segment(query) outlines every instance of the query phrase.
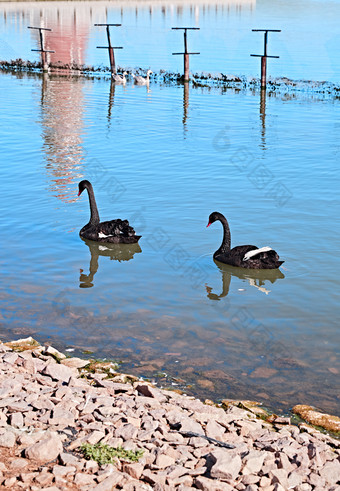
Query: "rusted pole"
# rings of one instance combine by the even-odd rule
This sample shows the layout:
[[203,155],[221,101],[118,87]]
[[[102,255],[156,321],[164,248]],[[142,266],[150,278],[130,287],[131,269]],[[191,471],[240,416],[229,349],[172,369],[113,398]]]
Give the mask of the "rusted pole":
[[111,43],[110,32],[110,26],[112,26],[117,27],[122,25],[120,24],[93,24],[96,26],[105,26],[107,34],[108,46],[97,46],[97,48],[102,49],[108,49],[110,62],[110,66],[111,74],[114,75],[117,73],[116,68],[115,60],[114,49],[124,49],[121,47],[113,47]]
[[200,54],[199,52],[188,52],[187,41],[187,30],[200,30],[200,28],[186,27],[174,27],[171,29],[176,30],[184,30],[184,52],[182,53],[171,53],[174,55],[184,55],[184,82],[188,82],[190,78],[189,71],[189,55],[193,55]]
[[267,58],[279,58],[279,56],[271,56],[267,54],[267,52],[268,32],[281,32],[281,30],[267,29],[252,29],[253,32],[264,32],[264,54],[262,55],[257,55],[251,54],[251,56],[260,57],[261,57],[261,89],[265,90],[267,81],[266,82],[267,76]]
[[29,29],[35,29],[39,30],[40,48],[41,49],[31,49],[31,51],[36,51],[41,53],[41,58],[42,68],[44,72],[47,72],[48,70],[47,56],[46,53],[53,53],[56,51],[49,50],[45,50],[44,47],[44,42],[43,35],[42,31],[51,31],[53,30],[48,28],[36,27],[28,26]]

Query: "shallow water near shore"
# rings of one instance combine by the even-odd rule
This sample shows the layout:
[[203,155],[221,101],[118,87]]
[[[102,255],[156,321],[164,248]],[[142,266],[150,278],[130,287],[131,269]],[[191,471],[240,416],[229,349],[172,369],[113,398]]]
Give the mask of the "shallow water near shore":
[[[49,75],[0,73],[0,87],[3,94],[1,136],[2,189],[1,266],[2,272],[0,334],[2,341],[29,335],[63,349],[74,348],[76,353],[91,350],[94,356],[122,360],[123,370],[146,376],[164,385],[182,388],[201,397],[259,399],[275,410],[287,411],[293,404],[306,403],[340,415],[339,376],[339,258],[337,254],[339,214],[339,98],[305,91],[262,95],[256,90],[223,89],[151,82],[150,87],[114,86],[107,77],[96,79]],[[222,230],[218,223],[206,229],[209,214],[218,209],[229,219],[233,245],[249,243],[272,246],[285,261],[279,272],[247,272],[213,262],[212,254],[220,245]],[[127,218],[142,237],[138,246],[107,247],[81,240],[78,233],[90,216],[86,194],[77,199],[77,183],[85,177],[93,183],[101,219]]]

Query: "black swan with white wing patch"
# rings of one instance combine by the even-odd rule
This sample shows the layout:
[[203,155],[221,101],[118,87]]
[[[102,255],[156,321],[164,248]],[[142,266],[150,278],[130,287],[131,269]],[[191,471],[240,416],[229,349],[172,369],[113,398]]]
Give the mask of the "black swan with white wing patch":
[[214,259],[223,263],[238,267],[253,269],[275,269],[280,267],[284,261],[279,260],[279,257],[275,250],[269,247],[258,248],[253,245],[249,245],[237,246],[231,249],[231,237],[229,225],[227,220],[220,212],[213,212],[209,217],[208,227],[216,221],[220,221],[222,223],[224,232],[222,244],[218,250],[213,255]]
[[83,238],[98,242],[118,244],[130,244],[137,243],[141,236],[136,235],[134,229],[129,224],[128,220],[115,219],[115,220],[100,222],[99,215],[94,195],[93,187],[88,180],[83,180],[78,185],[79,189],[78,196],[86,189],[88,192],[91,215],[89,223],[84,226],[80,231],[79,235]]

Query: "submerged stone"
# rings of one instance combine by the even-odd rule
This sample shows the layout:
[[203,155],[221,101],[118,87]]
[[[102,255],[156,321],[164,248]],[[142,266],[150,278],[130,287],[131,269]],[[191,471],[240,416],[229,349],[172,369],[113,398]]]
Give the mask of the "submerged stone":
[[330,415],[326,413],[322,413],[316,410],[312,407],[307,405],[297,405],[293,407],[292,411],[306,421],[316,426],[319,426],[329,431],[334,432],[340,432],[340,417]]

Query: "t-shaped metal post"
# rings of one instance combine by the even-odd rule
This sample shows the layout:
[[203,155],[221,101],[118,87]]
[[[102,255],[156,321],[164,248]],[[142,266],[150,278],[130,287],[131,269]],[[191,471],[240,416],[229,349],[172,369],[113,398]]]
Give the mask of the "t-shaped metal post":
[[121,47],[113,47],[111,44],[110,33],[110,29],[109,31],[110,26],[114,26],[117,27],[122,25],[120,24],[94,24],[94,26],[104,26],[106,27],[108,43],[108,46],[104,47],[105,46],[97,46],[97,48],[102,49],[108,49],[109,53],[110,62],[111,72],[112,75],[117,73],[116,71],[115,58],[114,53],[114,49],[124,49]]
[[28,26],[29,29],[35,29],[39,30],[40,44],[40,49],[31,49],[31,51],[36,51],[41,53],[41,59],[43,70],[43,71],[47,72],[48,71],[48,67],[46,53],[53,53],[56,51],[49,50],[45,50],[44,48],[43,35],[42,31],[52,31],[52,29],[39,27],[34,27]]
[[266,89],[266,82],[267,62],[267,58],[279,58],[279,56],[273,56],[267,55],[267,46],[268,32],[281,32],[281,30],[267,29],[252,29],[253,32],[264,32],[264,54],[262,55],[258,55],[252,54],[249,56],[261,57],[261,89]]
[[171,29],[176,30],[184,30],[184,52],[180,53],[171,53],[174,55],[179,55],[183,54],[184,56],[184,82],[190,81],[189,80],[189,55],[193,55],[200,54],[199,52],[188,52],[187,45],[187,30],[200,30],[200,28],[190,27],[174,27]]

